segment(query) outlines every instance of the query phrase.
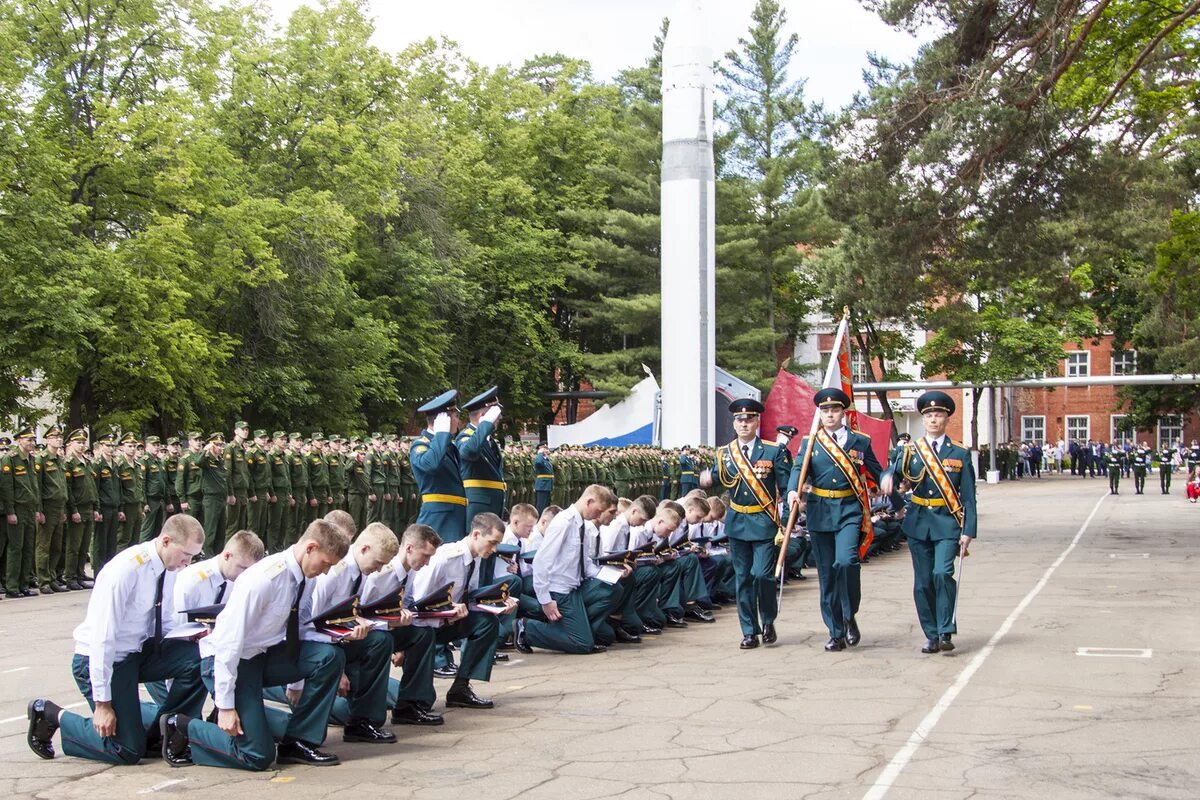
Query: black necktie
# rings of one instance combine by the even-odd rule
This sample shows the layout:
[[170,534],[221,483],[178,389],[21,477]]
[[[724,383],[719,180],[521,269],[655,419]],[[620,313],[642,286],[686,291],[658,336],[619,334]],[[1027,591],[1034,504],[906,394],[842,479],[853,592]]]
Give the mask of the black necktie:
[[361,571],[358,576],[354,580],[351,587],[351,597],[355,597],[358,596],[359,591],[363,577]]
[[472,559],[467,568],[466,574],[463,586],[462,601],[464,602],[469,599],[470,583],[475,571],[476,561]]
[[214,605],[220,604],[223,598],[224,594],[226,590],[228,581],[222,581],[217,593],[214,601]]
[[293,663],[298,661],[300,649],[299,624],[299,608],[305,588],[306,581],[303,577],[299,582],[296,595],[290,610],[287,622],[286,641],[286,654]]
[[159,653],[163,637],[162,622],[162,603],[166,570],[164,570],[158,577],[156,584],[155,599],[154,604],[155,622],[153,646],[153,650],[155,654]]
[[749,462],[750,456],[750,450],[749,445],[742,445],[741,449],[745,459]]
[[582,520],[578,533],[579,541],[579,583],[581,586],[585,578],[585,557],[584,553],[585,541],[585,525]]

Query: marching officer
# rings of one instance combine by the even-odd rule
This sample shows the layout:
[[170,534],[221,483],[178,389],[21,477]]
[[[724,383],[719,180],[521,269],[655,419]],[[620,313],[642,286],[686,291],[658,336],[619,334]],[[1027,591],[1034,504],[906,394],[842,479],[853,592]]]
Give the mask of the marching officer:
[[955,410],[954,400],[943,391],[928,391],[919,396],[916,404],[924,422],[925,434],[897,450],[880,483],[881,493],[891,495],[896,480],[907,481],[912,490],[902,529],[907,538],[914,569],[914,598],[918,616],[927,640],[920,652],[929,653],[954,650],[952,635],[957,632],[955,615],[957,587],[954,577],[954,557],[960,553],[965,557],[977,531],[975,476],[969,451],[953,443],[945,433],[946,423]]

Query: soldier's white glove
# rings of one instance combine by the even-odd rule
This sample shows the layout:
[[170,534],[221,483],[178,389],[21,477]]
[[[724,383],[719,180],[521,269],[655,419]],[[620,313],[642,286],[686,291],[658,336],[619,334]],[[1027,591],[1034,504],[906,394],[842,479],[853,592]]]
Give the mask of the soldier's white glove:
[[436,416],[432,428],[434,433],[449,433],[451,428],[451,419],[448,413],[442,412]]
[[497,405],[491,405],[483,415],[483,421],[489,422],[494,424],[499,418],[501,414],[501,406]]

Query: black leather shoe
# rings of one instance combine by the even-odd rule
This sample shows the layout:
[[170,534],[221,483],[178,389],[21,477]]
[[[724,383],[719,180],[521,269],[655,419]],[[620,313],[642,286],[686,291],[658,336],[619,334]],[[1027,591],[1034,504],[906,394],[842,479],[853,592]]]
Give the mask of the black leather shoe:
[[941,648],[938,639],[934,638],[926,639],[925,645],[921,649],[921,653],[930,654],[939,652]]
[[164,761],[173,767],[184,767],[193,765],[187,731],[189,718],[181,714],[159,717],[159,729],[161,736],[161,755]]
[[44,759],[53,759],[55,755],[52,738],[58,727],[58,717],[62,709],[49,700],[35,699],[29,703],[27,710],[27,716],[29,720],[27,735],[27,744],[36,755]]
[[601,644],[594,644],[590,650],[588,654],[596,654],[600,653],[607,652],[608,646]]
[[750,635],[745,635],[740,645],[740,649],[753,649],[759,647],[759,640],[757,635],[749,634]]
[[65,583],[57,580],[51,583],[50,587],[54,592],[59,593],[63,593],[69,591],[69,589]]
[[85,577],[79,578],[76,582],[80,584],[82,588],[87,589],[91,589],[94,585],[94,579]]
[[798,570],[790,570],[786,576],[790,579],[802,581],[807,579],[805,575]]
[[456,677],[458,673],[457,666],[453,664],[447,664],[449,665],[435,668],[434,673],[434,677],[445,679],[452,679]]
[[641,643],[641,637],[635,634],[631,634],[619,625],[614,627],[614,633],[616,638],[616,642],[626,644],[634,644]]
[[762,642],[766,645],[775,644],[778,638],[774,624],[765,624],[763,627]]
[[683,620],[684,619],[674,617],[667,615],[665,625],[669,628],[680,628],[680,629],[688,627],[688,623]]
[[430,713],[419,706],[411,703],[398,704],[392,712],[391,721],[393,725],[439,726],[444,724],[444,718],[440,715]]
[[946,652],[954,650],[955,646],[952,640],[952,634],[946,633],[941,635],[939,645],[941,651]]
[[643,625],[641,631],[641,635],[661,635],[663,629],[648,625]]
[[844,650],[847,646],[845,638],[837,637],[831,637],[824,647],[825,651],[830,652],[835,652]]
[[847,627],[846,644],[852,647],[857,645],[861,639],[861,635],[855,618],[851,617]]
[[451,707],[477,709],[490,709],[494,707],[493,701],[489,699],[481,698],[475,694],[469,685],[464,688],[458,689],[453,689],[446,695],[446,706]]
[[705,623],[715,623],[716,619],[713,614],[696,606],[688,607],[685,613],[686,618]]
[[515,649],[513,633],[509,633],[504,640],[499,643],[497,649],[500,651],[510,651]]
[[285,739],[278,744],[276,763],[287,763],[304,764],[312,766],[331,766],[341,764],[338,755],[323,752],[313,745],[297,739]]
[[393,732],[379,727],[367,720],[354,720],[345,725],[343,731],[343,742],[359,742],[381,744],[391,744],[396,742],[397,738]]
[[509,661],[509,657],[507,653],[495,652],[493,658],[494,663],[499,662],[505,662]]
[[514,638],[514,645],[518,651],[524,654],[531,654],[533,651],[532,647],[528,644],[526,632],[526,620],[522,619],[518,619],[516,623],[516,630]]
[[[40,587],[39,592],[43,595],[50,595],[58,591],[54,589],[49,585],[44,586]],[[32,595],[32,591],[26,594]]]

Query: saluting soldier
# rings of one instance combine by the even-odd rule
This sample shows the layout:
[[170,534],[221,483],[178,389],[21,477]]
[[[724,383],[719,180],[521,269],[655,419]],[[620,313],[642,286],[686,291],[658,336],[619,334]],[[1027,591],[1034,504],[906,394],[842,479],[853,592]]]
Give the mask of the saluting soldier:
[[67,500],[67,480],[62,453],[63,432],[60,426],[53,425],[45,432],[45,449],[38,455],[35,468],[40,477],[44,522],[39,526],[36,542],[36,576],[42,594],[67,591],[67,587],[57,573],[64,556],[64,542]]
[[969,451],[953,443],[945,433],[946,423],[955,410],[954,400],[943,391],[927,391],[918,397],[916,405],[922,416],[925,435],[898,449],[880,484],[881,493],[890,496],[897,480],[907,481],[912,491],[902,528],[907,538],[914,569],[914,599],[920,623],[927,639],[920,652],[929,653],[954,650],[952,635],[957,633],[955,615],[957,587],[954,575],[955,556],[960,552],[965,556],[977,532],[975,476]]
[[502,411],[498,398],[498,387],[493,386],[473,398],[464,405],[469,421],[456,436],[455,442],[459,455],[460,472],[467,499],[466,519],[474,519],[477,514],[489,512],[502,517],[506,493],[504,455],[495,440],[497,422]]
[[538,445],[537,455],[534,462],[535,480],[534,486],[535,498],[535,507],[540,515],[549,504],[553,495],[555,484],[555,476],[554,465],[549,456],[549,449],[547,443],[543,442]]
[[138,438],[132,433],[127,433],[120,438],[120,452],[117,457],[117,473],[122,487],[122,523],[118,534],[117,551],[123,550],[135,543],[140,532],[141,522],[145,502],[144,487],[144,472],[137,458]]
[[139,541],[146,542],[156,538],[161,530],[167,515],[168,492],[165,469],[159,456],[160,439],[156,436],[148,436],[145,440],[146,454],[140,458],[144,483],[145,504],[143,509],[144,513]]
[[410,451],[410,463],[421,497],[421,508],[416,522],[428,525],[438,532],[444,543],[458,542],[465,536],[467,500],[460,469],[458,448],[454,446],[453,436],[458,423],[457,390],[448,390],[419,407],[417,411],[425,416],[427,426],[415,440]]
[[101,435],[96,445],[97,455],[94,465],[94,470],[99,507],[99,518],[92,557],[93,576],[117,553],[117,545],[120,523],[124,520],[121,509],[122,487],[114,454],[115,438],[113,433]]
[[5,513],[7,526],[5,590],[8,597],[27,597],[35,594],[30,589],[34,585],[35,550],[38,526],[46,521],[42,511],[42,494],[39,469],[34,452],[36,438],[32,428],[27,426],[18,430],[15,435],[16,445],[12,452],[0,462],[0,509]]
[[1144,493],[1146,477],[1148,471],[1151,467],[1153,452],[1149,447],[1148,442],[1143,442],[1140,447],[1135,448],[1133,455],[1133,472],[1135,484],[1135,493],[1140,495]]
[[725,525],[735,577],[738,616],[743,636],[741,649],[758,648],[760,633],[765,644],[772,644],[778,639],[774,624],[778,609],[774,580],[776,548],[785,545],[785,534],[781,529],[778,510],[780,493],[785,491],[788,483],[790,462],[784,448],[758,437],[760,417],[764,409],[761,403],[751,398],[740,398],[729,405],[737,438],[722,449],[716,463],[716,480],[730,493],[730,503]]
[[[878,482],[882,469],[871,448],[870,438],[863,433],[851,430],[844,424],[846,410],[851,404],[851,398],[840,388],[829,387],[817,392],[814,397],[820,420],[812,450],[805,488],[799,485],[802,461],[792,466],[788,494],[789,506],[799,502],[806,516],[819,578],[821,614],[830,636],[825,651],[835,652],[859,644],[860,634],[856,618],[861,600],[861,566],[859,562],[860,539],[871,530],[870,500],[864,472]],[[806,436],[801,442],[799,453],[808,452],[809,443]],[[799,491],[806,492],[801,501]]]
[[[66,457],[64,468],[68,484],[68,523],[66,541],[66,560],[64,576],[68,588],[74,590],[92,587],[93,581],[84,573],[92,540],[94,527],[99,517],[98,498],[92,463],[86,458],[87,432],[82,429],[77,429],[68,436]],[[93,561],[93,570],[97,568]]]
[[229,505],[230,496],[228,492],[229,481],[226,460],[224,456],[225,442],[223,432],[213,432],[208,438],[206,444],[196,460],[200,470],[200,479],[203,513],[203,526],[205,533],[205,553],[212,555],[221,552],[224,546],[226,525],[226,510]]
[[246,443],[250,434],[249,424],[244,421],[237,421],[234,427],[234,437],[224,449],[225,466],[228,478],[226,521],[224,534],[226,539],[231,538],[234,533],[247,527],[248,519],[250,484],[250,475],[246,457]]
[[1109,481],[1110,493],[1114,495],[1119,494],[1119,485],[1122,471],[1124,464],[1124,453],[1117,446],[1110,446],[1103,455],[1103,462]]

